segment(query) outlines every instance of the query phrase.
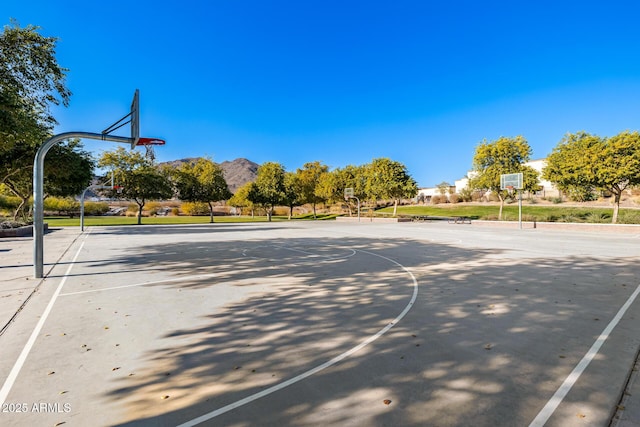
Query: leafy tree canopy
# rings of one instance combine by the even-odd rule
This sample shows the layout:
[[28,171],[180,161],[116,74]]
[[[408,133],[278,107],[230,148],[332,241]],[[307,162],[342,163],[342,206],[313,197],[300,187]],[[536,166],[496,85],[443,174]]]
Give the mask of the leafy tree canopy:
[[367,165],[365,174],[366,178],[365,191],[370,200],[389,199],[394,200],[394,216],[396,213],[397,205],[400,199],[414,197],[418,191],[417,184],[414,179],[410,176],[406,168],[402,163],[385,158],[377,158]]
[[[499,218],[501,219],[504,200],[507,194],[505,190],[501,190],[500,185],[500,177],[504,174],[518,173],[529,174],[536,173],[533,169],[524,167],[524,163],[530,160],[532,150],[525,138],[521,136],[513,137],[503,137],[491,142],[485,140],[476,147],[475,153],[473,159],[473,166],[476,176],[471,180],[470,185],[475,189],[489,190],[498,195],[500,202]],[[531,179],[524,179],[523,184],[532,185],[535,181]],[[525,185],[525,189],[533,190],[536,188],[527,188]]]
[[172,197],[173,190],[168,176],[153,165],[151,161],[137,151],[129,151],[119,146],[115,151],[105,152],[98,161],[98,167],[109,169],[113,172],[116,184],[120,186],[120,193],[117,193],[118,197],[135,201],[139,208],[138,215],[138,224],[141,224],[142,212],[146,201],[166,199]]
[[219,201],[229,199],[232,195],[229,190],[224,175],[222,168],[210,159],[200,158],[194,163],[183,163],[180,168],[173,173],[174,182],[177,192],[178,197],[182,200],[186,201],[207,203],[209,207],[210,217],[210,222],[213,222],[213,203]]
[[274,162],[266,162],[258,168],[256,179],[249,190],[248,198],[253,204],[264,206],[267,211],[268,220],[271,221],[272,212],[274,207],[284,202],[286,198],[285,183],[285,169],[280,163]]
[[612,218],[614,224],[617,220],[622,192],[629,187],[640,184],[640,133],[626,131],[609,138],[604,138],[584,132],[566,135],[554,149],[547,159],[547,165],[543,172],[544,177],[555,184],[558,188],[575,197],[587,197],[596,189],[606,190],[612,193],[614,197],[614,210]]
[[303,203],[312,203],[314,218],[316,217],[316,204],[327,200],[322,196],[322,191],[317,191],[322,174],[328,172],[328,166],[322,164],[321,162],[316,161],[314,162],[309,162],[304,164],[302,169],[297,169],[296,173],[299,186],[300,196],[300,201]]
[[66,86],[66,74],[68,70],[60,66],[55,58],[57,38],[41,36],[38,27],[30,25],[22,29],[14,20],[10,26],[5,26],[0,36],[0,141],[1,151],[11,151],[16,144],[39,145],[44,141],[56,122],[50,111],[52,105],[68,105],[71,93]]

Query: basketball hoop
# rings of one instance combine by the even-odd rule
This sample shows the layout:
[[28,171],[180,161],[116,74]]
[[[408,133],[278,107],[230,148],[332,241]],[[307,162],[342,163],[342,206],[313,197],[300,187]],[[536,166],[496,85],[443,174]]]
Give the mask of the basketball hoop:
[[161,139],[155,138],[139,138],[136,144],[136,146],[140,146],[159,145],[165,145],[166,141]]
[[160,139],[156,138],[138,138],[138,141],[136,143],[137,146],[144,146],[146,150],[145,156],[153,162],[154,162],[156,157],[154,151],[153,146],[158,145],[165,145],[165,140]]

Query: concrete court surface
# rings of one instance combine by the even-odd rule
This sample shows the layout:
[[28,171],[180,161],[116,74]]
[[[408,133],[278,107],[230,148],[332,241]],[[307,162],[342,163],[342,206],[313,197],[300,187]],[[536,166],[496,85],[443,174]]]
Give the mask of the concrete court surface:
[[[0,336],[0,377],[3,381],[1,426],[153,426],[157,425],[268,426],[607,426],[615,412],[640,346],[638,327],[640,301],[634,300],[640,281],[640,235],[506,229],[437,223],[346,223],[314,222],[117,227],[93,227],[81,234],[77,228],[55,229],[45,237],[45,281],[32,280],[31,238],[0,240],[0,319],[3,327],[19,311]],[[617,425],[636,425],[637,420],[622,420]]]

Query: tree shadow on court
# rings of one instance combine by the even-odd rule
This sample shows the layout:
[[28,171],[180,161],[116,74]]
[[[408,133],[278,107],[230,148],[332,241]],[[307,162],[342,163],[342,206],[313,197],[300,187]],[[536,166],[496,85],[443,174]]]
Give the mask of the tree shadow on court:
[[125,236],[140,235],[156,235],[160,234],[171,235],[181,235],[228,232],[232,231],[249,232],[256,230],[263,231],[282,229],[282,227],[268,225],[264,223],[249,224],[245,223],[217,223],[198,224],[155,225],[135,225],[100,227],[95,227],[91,228],[91,234],[95,236],[105,235],[108,236],[121,235]]
[[[125,257],[104,262],[132,267],[148,265],[185,279],[153,285],[148,288],[193,293],[192,319],[164,331],[138,356],[144,365],[129,377],[125,372],[108,386],[107,397],[126,406],[128,420],[120,425],[176,425],[221,408],[230,408],[202,425],[241,426],[279,426],[360,425],[375,426],[528,425],[635,289],[634,281],[640,271],[635,257],[624,263],[588,257],[518,258],[501,251],[472,249],[408,239],[390,242],[366,238],[281,239],[260,241],[180,242],[172,246],[173,256],[167,256],[165,248],[146,246]],[[581,386],[567,396],[566,402],[588,402],[587,407],[578,407],[571,417],[583,417],[591,424],[606,424],[607,420],[590,418],[611,412],[638,343],[626,341],[624,332],[632,329],[625,319],[594,362],[594,374],[581,378]],[[352,354],[280,390],[270,389],[333,360],[382,330],[410,304],[415,284],[407,270],[416,276],[420,288],[417,299],[404,319],[383,335]],[[237,292],[224,306],[206,309],[207,298]],[[237,403],[262,391],[267,395],[244,405]],[[170,301],[156,309],[168,317],[173,308]],[[626,352],[610,350],[617,345],[631,347]],[[631,315],[640,314],[635,305]]]

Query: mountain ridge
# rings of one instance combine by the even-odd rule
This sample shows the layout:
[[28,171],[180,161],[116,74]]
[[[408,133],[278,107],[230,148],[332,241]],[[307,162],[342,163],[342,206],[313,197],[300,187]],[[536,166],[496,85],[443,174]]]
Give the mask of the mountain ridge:
[[[245,158],[237,158],[231,161],[224,161],[220,163],[215,162],[221,167],[229,189],[233,194],[239,188],[248,182],[253,182],[257,175],[258,164]],[[193,157],[189,158],[186,158],[163,162],[158,165],[169,165],[173,167],[178,167],[185,163],[195,163],[201,157]]]

